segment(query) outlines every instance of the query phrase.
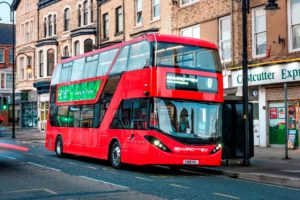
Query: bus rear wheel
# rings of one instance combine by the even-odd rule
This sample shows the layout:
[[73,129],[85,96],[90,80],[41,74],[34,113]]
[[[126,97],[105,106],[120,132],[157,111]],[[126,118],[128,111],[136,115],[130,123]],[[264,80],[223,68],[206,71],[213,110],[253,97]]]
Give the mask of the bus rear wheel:
[[121,149],[120,145],[118,141],[115,141],[112,146],[110,152],[110,162],[112,167],[118,169],[122,168],[121,167]]
[[63,152],[63,142],[61,136],[58,136],[56,140],[55,146],[55,150],[57,157],[61,157],[59,158],[63,157],[64,153]]

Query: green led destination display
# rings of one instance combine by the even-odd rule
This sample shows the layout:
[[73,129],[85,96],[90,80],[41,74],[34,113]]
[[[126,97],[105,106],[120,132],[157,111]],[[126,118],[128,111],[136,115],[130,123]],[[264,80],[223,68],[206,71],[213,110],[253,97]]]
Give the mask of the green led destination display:
[[167,73],[166,80],[167,78],[166,83],[167,89],[183,90],[192,91],[215,93],[219,92],[218,91],[218,82],[217,78],[194,75],[188,74],[179,74]]
[[101,80],[94,80],[96,81],[85,82],[76,84],[61,86],[58,87],[58,93],[57,102],[61,103],[66,102],[76,101],[93,100],[95,99],[99,90],[101,84]]

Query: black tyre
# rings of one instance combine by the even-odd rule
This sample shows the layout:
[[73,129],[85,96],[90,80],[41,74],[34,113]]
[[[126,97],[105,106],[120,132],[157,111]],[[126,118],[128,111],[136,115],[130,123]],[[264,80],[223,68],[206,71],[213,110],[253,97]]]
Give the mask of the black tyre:
[[58,136],[56,140],[55,146],[55,150],[57,157],[61,157],[60,158],[64,156],[63,149],[63,142],[61,136]]
[[110,150],[110,162],[112,167],[118,169],[122,168],[121,167],[121,149],[120,145],[118,141],[115,141],[112,146]]

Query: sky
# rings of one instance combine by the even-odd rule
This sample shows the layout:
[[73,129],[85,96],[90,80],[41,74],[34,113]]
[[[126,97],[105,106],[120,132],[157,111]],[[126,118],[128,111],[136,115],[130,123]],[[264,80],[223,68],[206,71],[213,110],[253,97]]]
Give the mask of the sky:
[[[0,6],[0,18],[3,20],[0,20],[0,23],[11,23],[10,20],[10,10],[8,5],[4,3],[1,3]],[[7,2],[10,4],[11,4],[13,0],[0,0],[0,2],[6,1]]]

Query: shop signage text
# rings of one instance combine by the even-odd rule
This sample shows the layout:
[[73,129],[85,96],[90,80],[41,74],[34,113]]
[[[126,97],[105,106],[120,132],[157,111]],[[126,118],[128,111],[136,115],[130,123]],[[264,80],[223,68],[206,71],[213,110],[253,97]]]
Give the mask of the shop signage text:
[[[262,67],[251,69],[248,70],[248,84],[251,85],[260,85],[264,84],[281,83],[295,81],[300,81],[300,64],[299,62],[295,62],[293,63],[283,64],[279,65],[275,65],[267,67]],[[240,71],[236,71],[232,72],[232,85],[233,87],[242,86],[243,78],[242,74],[242,70],[238,70]]]

